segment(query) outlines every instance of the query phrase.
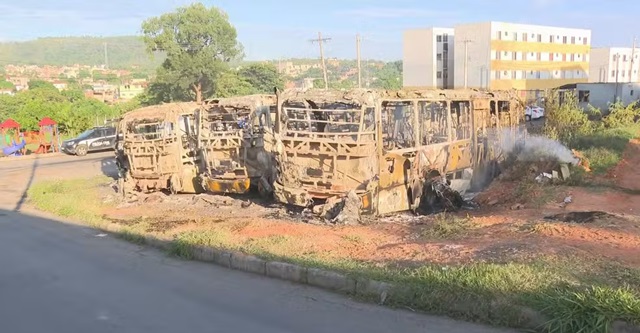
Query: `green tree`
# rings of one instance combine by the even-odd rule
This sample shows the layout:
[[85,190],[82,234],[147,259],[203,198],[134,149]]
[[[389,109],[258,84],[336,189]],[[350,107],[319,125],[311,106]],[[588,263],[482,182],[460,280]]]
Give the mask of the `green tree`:
[[4,80],[0,80],[0,89],[15,89],[15,87],[13,83]]
[[83,70],[85,69],[81,70],[80,70],[78,74],[78,77],[82,79],[87,78],[88,78],[92,77],[92,73],[88,70]]
[[563,92],[562,95],[556,90],[552,90],[546,94],[544,109],[545,107],[545,117],[544,134],[550,138],[560,140],[563,144],[572,145],[576,137],[593,132],[594,128],[593,123],[589,121],[588,116],[580,107],[576,94],[572,92]]
[[397,61],[388,63],[387,63],[379,70],[373,75],[377,78],[372,83],[372,88],[377,88],[393,90],[402,89],[402,61]]
[[41,89],[50,89],[57,90],[53,84],[42,80],[30,80],[28,84],[28,86],[30,90]]
[[259,93],[264,93],[269,94],[274,92],[274,88],[283,89],[284,87],[284,81],[282,77],[278,72],[276,67],[272,64],[266,63],[255,63],[241,68],[239,72],[240,77],[247,81]]
[[241,46],[238,42],[236,29],[230,23],[226,14],[216,7],[208,8],[199,2],[189,6],[178,8],[175,12],[166,14],[146,20],[142,25],[146,45],[149,52],[162,49],[166,54],[166,58],[161,67],[163,71],[158,73],[156,80],[161,84],[169,87],[171,92],[175,95],[175,89],[189,91],[196,102],[201,102],[203,97],[213,92],[215,79],[228,68],[228,63],[242,54]]
[[229,97],[236,96],[249,95],[255,93],[256,91],[255,87],[245,78],[241,76],[238,72],[229,70],[231,71],[226,71],[219,75],[216,81],[215,97]]

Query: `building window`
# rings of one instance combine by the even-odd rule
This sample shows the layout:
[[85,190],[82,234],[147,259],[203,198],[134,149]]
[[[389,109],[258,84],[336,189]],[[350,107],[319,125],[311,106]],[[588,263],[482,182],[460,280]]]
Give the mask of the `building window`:
[[444,33],[446,34],[443,34],[443,42],[446,42],[444,43],[448,42],[448,34]]
[[502,39],[502,36],[501,31],[497,31],[497,39],[500,40]]
[[517,52],[513,52],[512,55],[512,60],[516,61],[517,59]]
[[621,71],[621,75],[624,79],[625,75],[625,71]]
[[537,36],[537,42],[542,42],[542,36],[543,35],[539,34]]
[[506,51],[504,51],[504,55],[505,57],[508,56],[508,52]]
[[563,44],[567,44],[567,36],[563,36]]
[[579,102],[585,103],[589,103],[590,91],[586,90],[579,90],[578,93],[578,98]]
[[442,53],[437,53],[437,59],[438,61],[442,61]]
[[588,44],[588,39],[585,37],[583,40],[583,44],[586,45]]
[[437,71],[437,78],[440,79],[442,78],[442,72],[441,71]]
[[575,54],[572,53],[570,57],[571,62],[572,61],[575,61]]
[[554,58],[554,54],[553,53],[549,53],[549,59],[547,60],[551,61],[555,60],[552,58]]
[[500,60],[501,58],[501,53],[500,51],[496,51],[495,58],[496,56],[496,60]]
[[523,33],[522,38],[523,36],[523,41],[526,41],[524,42],[528,41],[528,35],[527,33]]
[[540,79],[541,77],[541,72],[540,71],[536,71],[536,79]]
[[542,52],[537,52],[537,56],[536,60],[540,61],[542,60],[541,53]]
[[436,40],[437,38],[437,42],[441,43],[442,41],[442,35],[437,35]]
[[615,70],[612,70],[611,73],[611,77],[615,77]]
[[575,36],[572,36],[571,39],[571,44],[576,44],[576,40]]
[[627,60],[627,55],[623,55],[623,62],[626,62]]
[[553,43],[554,41],[554,36],[552,35],[550,35],[550,40],[549,38],[550,43]]

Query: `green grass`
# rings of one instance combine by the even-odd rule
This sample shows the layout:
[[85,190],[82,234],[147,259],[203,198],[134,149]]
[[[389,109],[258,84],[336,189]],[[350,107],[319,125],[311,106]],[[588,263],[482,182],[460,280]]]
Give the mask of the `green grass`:
[[441,213],[434,216],[433,222],[430,227],[426,229],[421,233],[423,237],[435,239],[449,239],[466,236],[469,231],[477,227],[472,218],[468,216],[463,218],[453,215],[445,213]]
[[[622,266],[609,261],[604,263],[578,257],[540,258],[534,261],[505,263],[475,262],[463,265],[449,265],[428,263],[384,262],[362,262],[347,258],[334,258],[323,252],[304,252],[288,237],[279,235],[238,241],[233,237],[235,228],[242,228],[242,224],[197,231],[176,233],[168,251],[172,255],[187,259],[194,259],[194,247],[203,246],[221,249],[242,251],[262,258],[339,271],[354,277],[364,277],[395,283],[403,288],[391,292],[385,302],[390,305],[491,324],[522,328],[524,324],[521,308],[529,308],[545,315],[544,329],[553,332],[608,332],[609,325],[618,319],[640,325],[640,270]],[[97,189],[108,180],[103,177],[87,180],[52,181],[35,184],[29,192],[30,200],[37,208],[67,217],[78,219],[95,226],[107,222],[101,216],[101,204]],[[471,219],[442,214],[438,216],[423,236],[431,238],[454,238],[463,235],[476,227]],[[120,237],[138,244],[143,242],[146,231],[143,221],[138,224],[128,226],[120,233]],[[343,240],[354,244],[362,241],[357,237],[346,235]]]
[[105,222],[101,211],[104,206],[101,198],[97,190],[98,186],[103,185],[109,182],[110,178],[103,176],[88,179],[52,180],[35,183],[28,191],[29,202],[37,208],[44,211],[50,212],[62,217],[71,218],[85,222],[93,226],[99,225]]
[[620,128],[602,130],[591,134],[577,137],[571,145],[571,147],[584,152],[585,156],[589,161],[591,167],[594,172],[600,174],[605,173],[622,159],[623,153],[630,139],[638,137],[640,130],[640,124],[636,124],[631,126]]

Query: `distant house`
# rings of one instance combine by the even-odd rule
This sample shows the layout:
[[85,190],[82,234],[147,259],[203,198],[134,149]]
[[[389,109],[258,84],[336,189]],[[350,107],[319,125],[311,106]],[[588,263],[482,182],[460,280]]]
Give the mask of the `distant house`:
[[581,83],[562,85],[559,89],[562,97],[565,92],[569,91],[574,92],[578,99],[579,105],[583,110],[587,110],[591,106],[605,112],[609,109],[609,105],[618,101],[626,105],[628,105],[634,102],[640,101],[640,83],[628,83]]
[[68,88],[68,84],[66,82],[60,81],[56,81],[52,82],[53,86],[59,90],[60,91],[66,90]]
[[144,92],[146,85],[146,81],[142,82],[138,81],[137,82],[133,82],[121,85],[118,86],[118,99],[125,101],[132,99]]

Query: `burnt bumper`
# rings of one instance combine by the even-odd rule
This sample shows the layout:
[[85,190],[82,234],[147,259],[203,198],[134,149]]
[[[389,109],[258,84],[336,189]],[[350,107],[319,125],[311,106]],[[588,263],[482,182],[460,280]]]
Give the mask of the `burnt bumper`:
[[206,177],[202,179],[202,184],[205,190],[210,193],[219,194],[224,193],[243,194],[249,192],[250,188],[250,178],[229,180],[230,179],[218,179]]

